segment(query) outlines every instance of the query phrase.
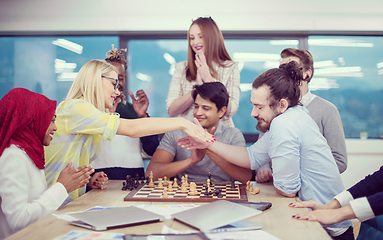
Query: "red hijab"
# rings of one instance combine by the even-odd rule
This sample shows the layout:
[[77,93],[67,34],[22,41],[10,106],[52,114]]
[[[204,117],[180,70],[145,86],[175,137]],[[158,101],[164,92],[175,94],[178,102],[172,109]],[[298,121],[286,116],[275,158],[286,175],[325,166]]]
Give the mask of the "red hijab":
[[35,93],[23,88],[14,88],[5,95],[0,101],[0,157],[6,148],[13,144],[25,151],[39,169],[44,169],[45,162],[43,142],[47,130],[55,113],[56,105],[56,101],[51,100],[41,94]]

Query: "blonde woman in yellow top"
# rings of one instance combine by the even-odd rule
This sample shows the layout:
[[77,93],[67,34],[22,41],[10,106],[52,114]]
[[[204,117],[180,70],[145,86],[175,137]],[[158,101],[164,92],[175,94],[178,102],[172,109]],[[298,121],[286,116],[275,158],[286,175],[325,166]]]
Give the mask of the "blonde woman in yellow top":
[[[71,160],[75,167],[87,165],[97,157],[101,148],[101,137],[110,140],[117,134],[132,137],[138,137],[162,133],[181,129],[189,135],[198,138],[203,141],[214,141],[214,137],[191,122],[183,118],[146,118],[130,120],[126,119],[120,119],[118,113],[109,113],[107,109],[111,108],[116,98],[120,94],[118,87],[117,71],[114,66],[102,60],[91,60],[84,65],[80,70],[68,93],[67,98],[58,105],[56,112],[57,117],[56,120],[57,130],[50,146],[46,148],[45,152],[46,164],[45,173],[48,187],[55,183],[59,174]],[[68,198],[64,204],[74,200],[85,192],[85,188],[80,188],[70,193]],[[105,188],[107,182],[100,179],[99,183],[93,179],[89,182],[94,186],[91,187]],[[101,177],[95,174],[92,178]]]

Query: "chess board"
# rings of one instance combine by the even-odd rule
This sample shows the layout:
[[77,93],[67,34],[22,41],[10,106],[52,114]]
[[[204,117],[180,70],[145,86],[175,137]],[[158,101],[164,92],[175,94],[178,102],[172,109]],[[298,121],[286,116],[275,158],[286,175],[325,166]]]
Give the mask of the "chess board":
[[231,182],[214,182],[210,189],[213,191],[218,188],[221,188],[222,198],[219,198],[215,195],[205,195],[204,193],[206,190],[206,182],[196,182],[198,194],[194,195],[189,195],[189,187],[186,188],[188,192],[181,192],[180,187],[176,188],[173,188],[173,192],[167,191],[168,198],[162,198],[163,188],[159,189],[156,183],[154,187],[150,187],[144,183],[139,184],[137,188],[132,190],[124,199],[124,201],[139,201],[162,202],[211,202],[219,200],[236,200],[248,202],[248,199],[246,190],[246,186],[243,184],[235,184],[235,189],[231,189]]

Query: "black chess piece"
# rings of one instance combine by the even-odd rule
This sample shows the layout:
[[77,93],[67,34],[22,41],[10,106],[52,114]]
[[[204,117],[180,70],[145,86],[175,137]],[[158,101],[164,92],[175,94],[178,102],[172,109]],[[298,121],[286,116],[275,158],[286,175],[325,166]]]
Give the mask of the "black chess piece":
[[234,181],[235,180],[231,180],[231,190],[235,190],[236,188]]
[[206,184],[204,195],[209,195],[208,188]]
[[123,182],[123,186],[121,190],[127,190],[126,185],[127,185],[126,182]]
[[223,196],[221,192],[218,192],[220,193],[216,196],[219,198],[223,198]]

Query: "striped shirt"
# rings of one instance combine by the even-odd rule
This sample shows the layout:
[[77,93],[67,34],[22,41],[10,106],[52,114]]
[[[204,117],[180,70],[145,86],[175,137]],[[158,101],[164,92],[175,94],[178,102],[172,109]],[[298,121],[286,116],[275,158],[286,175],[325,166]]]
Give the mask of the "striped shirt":
[[[223,125],[229,127],[234,127],[234,124],[232,120],[232,116],[237,112],[239,104],[240,88],[240,75],[237,64],[234,62],[228,60],[223,63],[228,67],[222,67],[217,64],[214,64],[214,67],[218,74],[219,79],[215,80],[221,82],[226,88],[229,94],[231,103],[231,108],[230,117],[225,116],[220,120]],[[189,82],[186,78],[186,74],[187,60],[176,64],[175,69],[169,88],[168,96],[166,102],[166,107],[168,111],[170,106],[173,101],[191,91],[196,83],[195,81]],[[193,114],[194,104],[192,104],[186,111],[179,115],[193,122]]]
[[[58,107],[56,113],[56,122],[57,130],[49,146],[45,148],[45,158],[46,162],[45,169],[45,174],[48,186],[49,187],[55,183],[60,173],[71,160],[75,168],[76,167],[88,165],[99,155],[101,147],[101,136],[107,140],[112,140],[116,133],[120,122],[118,113],[106,113],[102,112],[96,108],[90,103],[81,99],[74,99],[62,102]],[[85,187],[76,190],[70,193],[66,203],[70,202],[85,193]]]

